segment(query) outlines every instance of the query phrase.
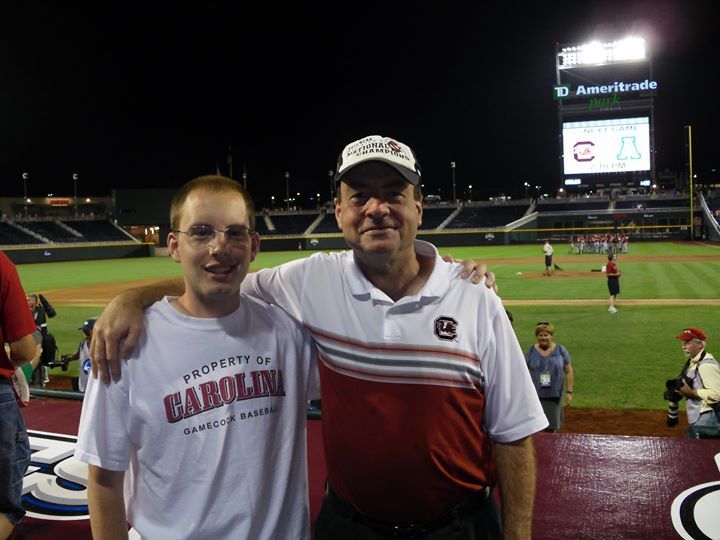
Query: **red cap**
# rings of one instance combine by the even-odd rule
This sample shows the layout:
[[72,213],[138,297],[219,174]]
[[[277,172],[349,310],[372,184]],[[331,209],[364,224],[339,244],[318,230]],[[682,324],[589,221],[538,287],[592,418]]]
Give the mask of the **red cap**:
[[702,341],[706,341],[706,337],[705,333],[701,330],[694,327],[690,327],[682,331],[682,333],[677,336],[676,335],[676,339],[687,341],[693,339],[698,339]]

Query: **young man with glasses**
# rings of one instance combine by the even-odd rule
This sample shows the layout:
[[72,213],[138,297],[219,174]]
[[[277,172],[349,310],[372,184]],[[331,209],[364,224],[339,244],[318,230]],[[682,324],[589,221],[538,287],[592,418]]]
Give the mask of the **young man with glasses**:
[[219,176],[204,176],[191,181],[179,189],[171,204],[171,231],[168,236],[169,255],[182,266],[184,293],[177,297],[166,297],[145,310],[145,333],[134,354],[124,362],[122,379],[106,385],[92,378],[85,395],[75,456],[89,464],[89,504],[93,536],[99,538],[127,536],[128,521],[143,538],[310,538],[306,450],[306,402],[319,397],[316,353],[309,334],[280,308],[240,294],[240,286],[259,249],[260,240],[254,229],[254,205],[239,183]]

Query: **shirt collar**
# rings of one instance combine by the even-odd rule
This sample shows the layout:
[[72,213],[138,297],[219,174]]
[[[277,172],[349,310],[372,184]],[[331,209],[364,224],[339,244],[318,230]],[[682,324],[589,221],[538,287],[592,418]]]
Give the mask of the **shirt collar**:
[[[415,252],[421,256],[434,258],[433,270],[428,280],[418,294],[399,300],[402,302],[408,299],[433,298],[439,297],[445,294],[449,287],[448,272],[456,266],[447,264],[441,259],[435,246],[425,241],[415,240],[414,245]],[[359,265],[355,262],[354,253],[350,250],[349,255],[345,260],[344,274],[350,293],[358,299],[365,300],[383,301],[389,303],[394,303],[385,293],[373,285],[361,271]]]

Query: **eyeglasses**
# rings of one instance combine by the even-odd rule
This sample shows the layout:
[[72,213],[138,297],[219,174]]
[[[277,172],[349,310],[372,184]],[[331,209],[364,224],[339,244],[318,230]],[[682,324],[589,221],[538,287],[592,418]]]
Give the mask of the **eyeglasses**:
[[207,225],[193,225],[186,231],[173,229],[173,232],[186,234],[191,242],[197,246],[209,245],[215,240],[217,233],[223,233],[227,243],[234,246],[241,246],[246,244],[254,232],[243,225],[232,225],[223,230],[217,230]]

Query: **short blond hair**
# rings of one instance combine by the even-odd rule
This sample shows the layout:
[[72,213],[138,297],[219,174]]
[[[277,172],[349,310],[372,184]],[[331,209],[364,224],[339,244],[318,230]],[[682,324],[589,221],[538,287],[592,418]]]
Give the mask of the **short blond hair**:
[[179,228],[181,219],[181,210],[189,194],[196,190],[204,189],[213,192],[235,192],[241,195],[245,203],[248,217],[249,229],[255,231],[255,207],[252,199],[241,184],[236,181],[226,177],[218,175],[206,175],[192,179],[179,188],[172,200],[170,210],[170,217],[171,229],[176,230]]
[[541,333],[543,332],[547,333],[551,335],[554,335],[554,327],[552,323],[546,322],[540,322],[542,323],[538,323],[535,329],[535,333],[536,337]]

